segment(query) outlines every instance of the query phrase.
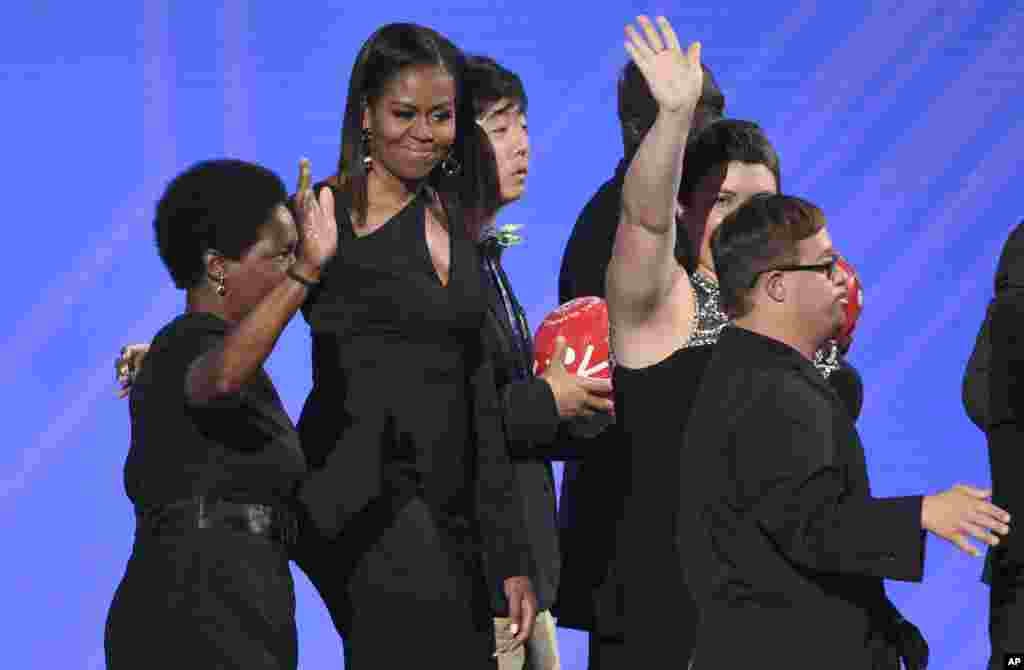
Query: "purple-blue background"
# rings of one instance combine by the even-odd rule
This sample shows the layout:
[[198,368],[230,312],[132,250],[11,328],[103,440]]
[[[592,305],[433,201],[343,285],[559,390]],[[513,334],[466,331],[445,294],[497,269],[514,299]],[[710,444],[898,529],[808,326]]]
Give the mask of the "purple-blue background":
[[[823,205],[836,243],[858,267],[866,284],[866,307],[851,356],[865,377],[867,398],[861,427],[876,495],[909,494],[989,479],[983,438],[964,416],[960,403],[960,377],[991,287],[997,253],[1010,228],[1024,215],[1018,194],[1024,127],[1020,91],[1024,89],[1024,4],[1019,0],[802,1],[796,2],[515,2],[386,3],[209,1],[76,3],[39,0],[6,5],[0,36],[5,198],[9,230],[0,369],[6,370],[7,447],[0,455],[0,532],[5,666],[16,668],[101,668],[104,615],[131,546],[133,519],[120,478],[128,441],[127,404],[115,399],[112,360],[122,343],[146,340],[184,306],[155,254],[151,226],[154,201],[169,178],[197,159],[227,155],[260,161],[294,182],[298,157],[310,156],[317,178],[333,171],[348,75],[358,46],[379,24],[406,19],[436,27],[468,51],[486,53],[521,74],[529,93],[533,158],[527,198],[502,214],[501,223],[525,223],[526,243],[506,255],[511,278],[535,325],[554,304],[562,248],[580,207],[611,173],[622,150],[615,112],[615,77],[625,60],[621,27],[638,12],[667,13],[683,40],[698,39],[727,96],[730,115],[760,121],[783,156],[783,188]],[[931,641],[934,670],[980,667],[987,657],[987,591],[978,581],[981,563],[929,539],[925,584],[889,586],[895,601]],[[326,611],[304,577],[297,575],[302,669],[340,667],[340,648]],[[307,329],[297,318],[268,364],[293,418],[297,417],[310,380]],[[562,630],[563,668],[586,668],[585,635]]]

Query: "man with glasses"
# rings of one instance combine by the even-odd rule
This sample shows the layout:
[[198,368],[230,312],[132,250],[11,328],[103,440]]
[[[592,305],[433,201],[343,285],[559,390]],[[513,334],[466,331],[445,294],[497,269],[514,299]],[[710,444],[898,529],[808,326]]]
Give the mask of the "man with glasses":
[[[779,195],[756,195],[726,219],[710,240],[723,308],[733,320],[722,332],[706,366],[684,437],[678,533],[690,548],[682,556],[686,577],[701,613],[693,670],[751,667],[857,669],[900,668],[900,653],[886,638],[889,613],[882,578],[917,581],[923,576],[924,529],[944,538],[971,555],[978,555],[967,534],[993,546],[1008,530],[1009,515],[985,500],[991,492],[959,485],[937,495],[884,498],[871,497],[863,449],[848,411],[812,363],[816,350],[834,334],[845,318],[846,276],[838,267],[822,211],[803,199]],[[903,657],[908,668],[927,662]]]

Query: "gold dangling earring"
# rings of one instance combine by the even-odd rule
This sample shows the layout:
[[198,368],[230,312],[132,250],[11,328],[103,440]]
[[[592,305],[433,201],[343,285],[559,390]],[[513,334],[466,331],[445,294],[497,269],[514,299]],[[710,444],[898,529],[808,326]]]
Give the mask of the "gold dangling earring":
[[373,160],[371,154],[372,131],[365,126],[362,130],[362,140],[363,166],[365,171],[367,172],[371,170]]
[[224,276],[225,275],[221,274],[214,277],[214,280],[216,284],[216,292],[218,296],[223,297],[227,295],[227,289],[224,280]]

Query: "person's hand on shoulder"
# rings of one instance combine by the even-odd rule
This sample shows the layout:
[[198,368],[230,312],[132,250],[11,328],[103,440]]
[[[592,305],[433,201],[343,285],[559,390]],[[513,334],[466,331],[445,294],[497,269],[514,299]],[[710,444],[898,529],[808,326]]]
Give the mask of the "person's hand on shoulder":
[[115,360],[115,369],[119,386],[118,397],[123,398],[127,397],[144,359],[149,350],[149,343],[143,344],[132,344],[122,347],[119,355]]

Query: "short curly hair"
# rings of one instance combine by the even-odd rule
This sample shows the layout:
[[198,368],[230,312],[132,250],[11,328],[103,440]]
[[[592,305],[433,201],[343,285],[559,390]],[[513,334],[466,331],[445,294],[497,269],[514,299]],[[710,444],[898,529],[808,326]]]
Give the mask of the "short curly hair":
[[194,288],[205,275],[204,253],[213,249],[228,258],[238,260],[258,239],[261,227],[267,222],[272,211],[278,204],[287,204],[287,190],[280,177],[262,166],[238,160],[221,159],[199,162],[175,177],[169,184],[157,204],[154,226],[158,251],[176,286],[182,289]]

